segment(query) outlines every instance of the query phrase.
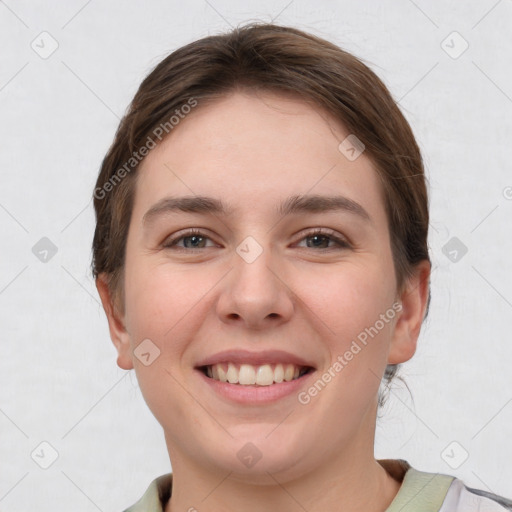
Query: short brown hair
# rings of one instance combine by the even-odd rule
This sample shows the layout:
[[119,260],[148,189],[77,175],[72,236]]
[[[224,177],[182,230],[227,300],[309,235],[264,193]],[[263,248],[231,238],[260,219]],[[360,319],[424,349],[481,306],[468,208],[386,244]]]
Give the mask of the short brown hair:
[[[429,260],[427,240],[429,222],[428,197],[422,158],[411,128],[382,81],[358,58],[327,41],[293,28],[264,23],[251,23],[224,34],[206,37],[178,49],[161,61],[141,84],[118,128],[115,138],[102,163],[94,194],[94,204],[97,222],[94,236],[92,269],[95,279],[102,272],[108,276],[109,287],[120,309],[124,309],[123,274],[126,244],[134,198],[138,161],[134,156],[148,141],[156,127],[167,124],[175,112],[192,99],[200,103],[221,96],[238,89],[263,90],[298,96],[316,104],[337,119],[364,144],[366,154],[374,164],[382,183],[390,232],[390,240],[399,291],[420,260]],[[394,375],[396,368],[390,365],[386,372],[387,379]]]

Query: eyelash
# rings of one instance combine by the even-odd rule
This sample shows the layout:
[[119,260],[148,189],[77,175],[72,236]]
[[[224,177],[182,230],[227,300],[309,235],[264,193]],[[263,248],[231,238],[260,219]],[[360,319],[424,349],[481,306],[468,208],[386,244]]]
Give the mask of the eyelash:
[[[326,251],[337,249],[349,249],[351,246],[348,241],[343,238],[337,236],[330,230],[321,228],[317,228],[303,235],[299,241],[317,236],[320,236],[329,239],[329,241],[335,242],[338,247],[321,248],[321,250]],[[194,236],[211,240],[212,239],[200,231],[195,229],[191,229],[174,238],[168,239],[162,244],[162,248],[168,248],[177,247],[177,243],[180,241]],[[178,250],[185,251],[191,251],[205,249],[203,248],[191,248],[179,247]],[[306,249],[316,249],[313,247],[306,247]]]

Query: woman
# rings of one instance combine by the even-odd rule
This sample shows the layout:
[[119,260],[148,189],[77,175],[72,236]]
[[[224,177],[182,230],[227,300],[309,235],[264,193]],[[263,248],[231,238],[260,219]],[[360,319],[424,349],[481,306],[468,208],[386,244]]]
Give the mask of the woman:
[[144,398],[163,428],[173,472],[156,479],[131,511],[230,510],[460,511],[512,509],[510,500],[471,489],[452,476],[420,472],[401,460],[374,460],[375,427],[381,381],[390,382],[399,364],[412,358],[429,301],[428,200],[421,155],[410,128],[382,82],[362,62],[332,44],[292,28],[263,24],[245,26],[228,34],[201,39],[170,54],[143,81],[102,164],[94,194],[97,223],[93,246],[93,271],[121,368],[135,370]]

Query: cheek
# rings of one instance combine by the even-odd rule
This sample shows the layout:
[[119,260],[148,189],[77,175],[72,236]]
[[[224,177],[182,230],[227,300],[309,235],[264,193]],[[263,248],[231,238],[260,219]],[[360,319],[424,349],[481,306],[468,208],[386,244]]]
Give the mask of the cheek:
[[160,423],[165,425],[168,420],[169,408],[173,410],[173,417],[178,416],[187,419],[185,423],[199,421],[194,408],[184,400],[188,395],[182,391],[186,376],[182,371],[183,359],[191,339],[200,324],[193,319],[204,313],[204,308],[208,306],[204,297],[211,285],[198,271],[185,271],[163,265],[154,266],[133,260],[126,262],[126,316],[132,349],[136,352],[140,341],[149,339],[156,347],[157,357],[148,365],[134,356],[134,367],[140,389],[148,406]]
[[[372,258],[367,260],[364,265],[348,264],[341,266],[339,272],[321,269],[308,277],[302,277],[296,286],[302,290],[301,298],[315,314],[316,329],[322,334],[323,342],[330,353],[330,367],[325,369],[323,382],[334,382],[330,391],[337,396],[334,408],[340,411],[363,409],[377,392],[380,384],[380,376],[385,368],[395,320],[397,314],[393,306],[395,299],[394,273],[384,270],[382,263],[385,259]],[[327,400],[326,394],[320,401]]]
[[330,337],[341,340],[345,340],[356,336],[367,327],[373,325],[387,310],[391,308],[395,297],[395,289],[392,272],[386,272],[375,257],[374,264],[345,263],[340,266],[338,272],[326,266],[320,267],[314,272],[300,273],[295,282],[297,293],[301,299],[316,315],[323,324],[326,332],[330,333]]
[[160,340],[166,340],[187,327],[188,317],[193,316],[195,307],[200,305],[201,298],[205,296],[209,288],[208,283],[196,269],[185,270],[173,268],[161,264],[152,266],[139,264],[135,260],[131,266],[127,261],[126,306],[126,315],[132,337],[149,336],[151,335]]

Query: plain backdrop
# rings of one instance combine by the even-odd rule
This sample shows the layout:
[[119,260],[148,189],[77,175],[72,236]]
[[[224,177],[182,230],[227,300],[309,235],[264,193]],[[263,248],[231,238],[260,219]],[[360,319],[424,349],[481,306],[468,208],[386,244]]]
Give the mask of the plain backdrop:
[[473,487],[512,497],[512,270],[512,174],[511,170],[512,110],[512,0],[426,1],[233,0],[153,1],[118,0],[24,1],[0,0],[0,319],[0,511],[119,511],[137,501],[153,478],[171,470],[161,429],[143,401],[134,374],[118,368],[107,325],[90,272],[91,244],[94,227],[92,193],[99,165],[112,140],[119,121],[142,79],[164,56],[181,45],[248,21],[263,20],[304,29],[332,41],[364,60],[386,83],[414,130],[423,153],[430,186],[431,221],[430,246],[433,264],[431,309],[421,335],[417,355],[401,370],[411,393],[398,382],[378,420],[376,457],[406,459],[419,470],[454,474]]

